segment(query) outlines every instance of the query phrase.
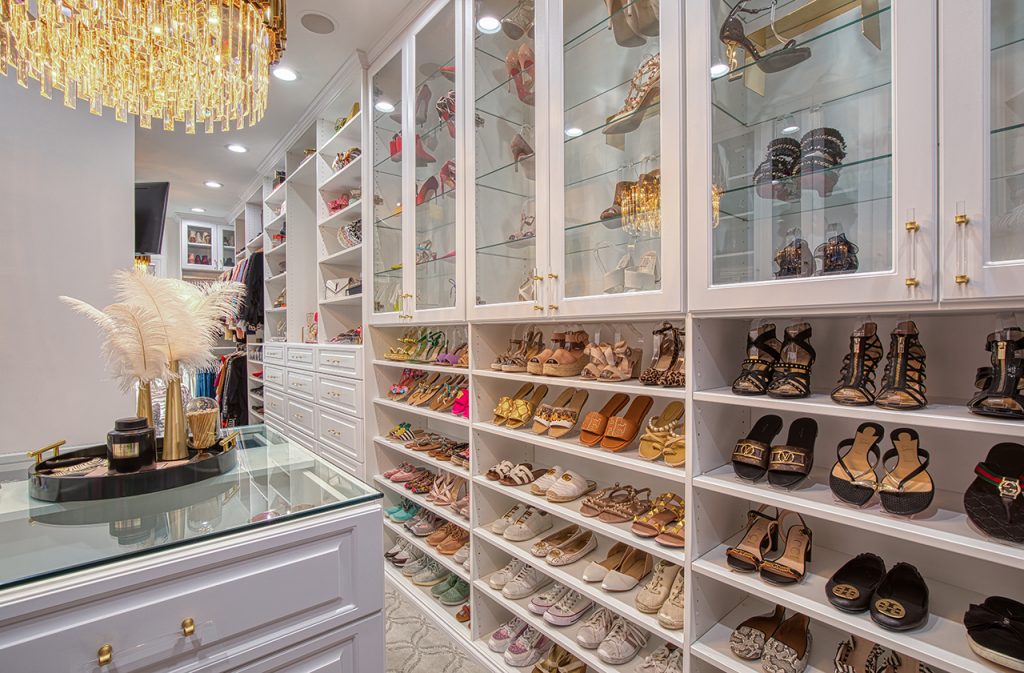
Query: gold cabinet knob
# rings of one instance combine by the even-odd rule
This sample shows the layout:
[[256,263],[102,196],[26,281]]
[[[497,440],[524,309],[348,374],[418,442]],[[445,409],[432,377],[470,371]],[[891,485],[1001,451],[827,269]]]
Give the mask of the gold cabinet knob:
[[549,310],[558,310],[558,305],[553,304],[549,304],[548,307]]
[[548,272],[547,277],[552,279],[556,279],[559,277],[558,274],[553,273],[549,273]]
[[969,276],[965,274],[957,274],[955,277],[955,282],[961,285],[969,283]]
[[189,617],[184,619],[181,623],[181,628],[183,636],[187,637],[192,636],[195,632],[195,624],[193,618]]
[[969,223],[969,217],[965,214],[956,214],[954,220],[955,224],[961,226],[965,225]]
[[918,287],[920,283],[917,278],[905,278],[905,285],[908,287]]
[[104,644],[99,649],[97,653],[97,664],[100,666],[106,666],[112,663],[113,654],[112,645],[108,644]]
[[541,305],[534,305],[533,308],[533,310],[538,311],[543,311],[544,309],[545,308]]

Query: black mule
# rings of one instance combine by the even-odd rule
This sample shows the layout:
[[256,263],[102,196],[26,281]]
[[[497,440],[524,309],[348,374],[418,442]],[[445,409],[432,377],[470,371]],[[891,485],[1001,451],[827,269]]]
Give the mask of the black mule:
[[783,425],[782,419],[776,415],[767,415],[760,418],[755,424],[746,437],[737,441],[732,456],[732,464],[737,477],[755,482],[765,475],[768,469],[771,450],[771,443],[781,430]]

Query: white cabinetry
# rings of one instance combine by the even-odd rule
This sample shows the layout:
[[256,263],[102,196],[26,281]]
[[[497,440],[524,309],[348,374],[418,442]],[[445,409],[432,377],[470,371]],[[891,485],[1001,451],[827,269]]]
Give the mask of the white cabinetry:
[[234,266],[235,252],[235,233],[234,224],[224,224],[186,218],[180,219],[181,242],[181,269],[193,271],[220,271]]

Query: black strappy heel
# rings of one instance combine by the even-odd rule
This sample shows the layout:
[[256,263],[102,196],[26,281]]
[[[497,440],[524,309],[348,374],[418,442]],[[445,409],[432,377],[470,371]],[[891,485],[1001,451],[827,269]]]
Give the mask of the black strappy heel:
[[779,360],[774,365],[772,379],[767,391],[770,396],[784,398],[802,398],[810,395],[810,373],[817,354],[808,339],[812,336],[812,328],[807,322],[787,326]]
[[[810,58],[811,52],[808,47],[796,47],[793,39],[786,41],[782,48],[772,53],[762,54],[746,35],[739,13],[755,16],[774,8],[776,1],[772,0],[771,5],[760,9],[749,9],[745,7],[751,0],[739,0],[727,16],[720,30],[720,39],[727,47],[727,57],[731,71],[740,66],[736,51],[743,50],[750,54],[759,68],[766,73],[774,73],[788,69]],[[781,40],[781,36],[775,33],[775,37]]]
[[1007,418],[1024,419],[1024,396],[1020,392],[1021,378],[1024,373],[1024,332],[1018,327],[1012,327],[988,335],[986,348],[991,354],[991,367],[978,368],[976,384],[982,390],[970,400],[967,405],[972,412],[983,415]]
[[766,393],[772,378],[773,369],[779,358],[782,345],[776,335],[776,324],[771,323],[752,330],[748,332],[746,349],[747,357],[742,364],[741,374],[735,379],[732,385],[732,393],[742,395],[761,395]]
[[870,405],[874,402],[876,393],[875,372],[883,354],[883,346],[877,335],[877,325],[873,322],[866,322],[851,334],[849,351],[844,357],[839,384],[831,393],[832,400],[839,404],[854,406]]
[[924,408],[927,404],[925,380],[926,376],[925,365],[926,352],[919,340],[919,333],[914,321],[907,321],[898,324],[891,335],[891,340],[884,373],[882,390],[875,399],[875,405],[886,409],[903,410]]

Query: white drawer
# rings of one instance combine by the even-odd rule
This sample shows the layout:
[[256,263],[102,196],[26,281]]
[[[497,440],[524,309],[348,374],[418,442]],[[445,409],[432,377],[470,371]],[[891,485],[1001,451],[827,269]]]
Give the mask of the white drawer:
[[326,375],[317,373],[315,379],[316,402],[347,414],[361,418],[363,417],[363,385],[361,381]]
[[315,346],[311,345],[293,345],[289,344],[286,348],[286,362],[289,367],[294,367],[311,371],[315,370]]
[[285,392],[290,395],[293,395],[312,402],[315,398],[314,374],[307,372],[289,368],[285,372]]
[[282,365],[286,364],[285,349],[285,344],[265,344],[263,351],[263,359],[265,364],[273,364]]
[[[240,653],[238,665],[262,663],[270,652],[255,660],[248,651],[279,634],[304,633],[307,640],[323,624],[337,625],[328,632],[380,611],[380,512],[368,512],[354,517],[328,520],[293,533],[266,531],[266,535],[236,543],[229,557],[224,551],[206,551],[198,556],[178,556],[172,561],[154,561],[157,567],[122,573],[94,582],[62,588],[35,602],[35,608],[22,601],[4,606],[0,643],[2,670],[23,673],[139,673],[207,670],[205,662],[221,660],[210,667],[224,669],[224,650]],[[113,658],[109,666],[97,666],[97,652],[103,644],[110,644]],[[194,633],[186,637],[181,630],[187,618],[194,624]],[[322,671],[367,670],[327,668]]]
[[317,372],[353,377],[361,379],[363,375],[362,362],[362,347],[356,346],[318,346],[317,351]]
[[287,418],[286,413],[287,411],[285,401],[285,397],[282,393],[265,387],[264,390],[264,399],[265,415],[275,417],[282,420]]
[[313,437],[304,432],[292,427],[289,437],[293,442],[314,453],[317,453],[316,443]]
[[283,420],[277,419],[269,415],[265,417],[265,424],[269,429],[286,438],[291,434],[289,429]]
[[312,435],[316,435],[316,419],[313,404],[304,402],[288,397],[287,400],[287,407],[286,420],[289,426]]
[[385,651],[383,614],[379,613],[297,645],[279,650],[255,663],[238,669],[233,669],[231,673],[365,673],[385,670],[384,655]]
[[269,385],[283,390],[285,383],[285,370],[278,367],[264,365],[264,385]]
[[352,460],[333,447],[323,442],[317,442],[317,452],[323,459],[346,472],[362,480],[365,480],[365,469],[364,465]]
[[345,457],[359,463],[364,462],[363,453],[363,429],[361,420],[343,413],[330,411],[317,407],[316,411],[317,415],[318,439],[322,444],[339,452]]

